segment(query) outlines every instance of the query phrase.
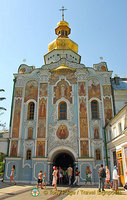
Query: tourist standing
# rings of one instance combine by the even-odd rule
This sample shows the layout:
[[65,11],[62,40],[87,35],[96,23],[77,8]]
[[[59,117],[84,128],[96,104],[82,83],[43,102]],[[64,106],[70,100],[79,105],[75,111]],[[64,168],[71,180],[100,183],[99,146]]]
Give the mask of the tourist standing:
[[40,172],[38,174],[38,179],[37,188],[39,188],[39,183],[41,183],[41,189],[43,189],[42,185],[42,181],[43,171],[41,169]]
[[15,165],[13,165],[11,170],[10,181],[10,185],[12,180],[13,180],[15,185],[16,185],[16,183],[14,179],[15,167]]
[[73,174],[73,170],[70,164],[67,170],[67,173],[69,181],[69,185],[71,185],[72,176]]
[[43,187],[45,184],[45,189],[46,187],[46,182],[47,178],[46,173],[45,171],[43,177],[42,175],[43,183]]
[[112,186],[112,185],[110,181],[110,172],[108,166],[106,166],[106,177],[105,188],[107,188],[107,183],[111,184],[110,185],[111,188]]
[[74,184],[78,184],[79,186],[79,177],[80,171],[78,171],[78,166],[75,171],[75,180],[73,184],[74,186]]
[[61,167],[59,167],[59,184],[63,184],[63,171]]
[[57,189],[57,171],[58,173],[56,166],[54,166],[53,169],[53,175],[52,173],[53,177],[52,185],[54,185],[56,191]]
[[89,166],[87,166],[85,173],[86,176],[85,187],[88,181],[89,182],[92,184],[91,177],[91,173],[92,173],[90,169],[89,170]]
[[119,176],[117,171],[117,167],[115,166],[114,165],[113,176],[113,191],[114,189],[117,193],[118,187],[118,178]]
[[102,191],[106,191],[104,189],[104,182],[106,177],[106,173],[104,167],[103,169],[103,164],[101,164],[101,168],[100,166],[98,173],[99,177],[99,191],[100,193],[102,188]]

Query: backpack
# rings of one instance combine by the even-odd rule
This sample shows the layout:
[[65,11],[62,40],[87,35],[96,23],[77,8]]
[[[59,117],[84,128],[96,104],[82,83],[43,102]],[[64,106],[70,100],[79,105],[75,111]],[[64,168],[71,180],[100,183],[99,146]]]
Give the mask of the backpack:
[[104,167],[100,172],[99,174],[100,178],[106,178],[106,173]]

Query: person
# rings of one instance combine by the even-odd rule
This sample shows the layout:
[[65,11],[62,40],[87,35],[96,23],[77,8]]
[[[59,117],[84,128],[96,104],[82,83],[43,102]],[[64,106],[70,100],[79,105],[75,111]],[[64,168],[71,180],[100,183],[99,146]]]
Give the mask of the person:
[[67,169],[67,173],[69,181],[69,185],[71,185],[72,176],[73,174],[73,170],[70,164],[69,167]]
[[65,168],[63,171],[63,183],[66,184],[67,180],[67,170]]
[[111,184],[110,185],[111,188],[112,186],[112,185],[110,181],[110,172],[108,166],[106,166],[106,175],[105,188],[107,188],[107,183]]
[[99,177],[99,191],[100,193],[102,188],[102,191],[106,191],[104,189],[104,182],[106,177],[106,173],[104,167],[103,169],[103,164],[101,164],[101,168],[100,166],[98,173]]
[[74,184],[78,184],[79,186],[79,177],[80,171],[78,171],[78,167],[76,167],[75,174],[75,180],[73,184],[74,186]]
[[37,188],[39,188],[39,183],[41,183],[41,189],[43,189],[42,182],[43,171],[41,169],[40,172],[38,174],[38,179]]
[[111,188],[117,192],[118,188],[118,178],[119,176],[117,171],[117,167],[115,166],[114,165],[113,176],[113,188]]
[[10,185],[12,180],[13,180],[15,185],[16,185],[16,183],[14,179],[15,167],[15,165],[13,165],[11,170],[10,181]]
[[61,167],[59,167],[59,184],[63,184],[63,171]]
[[53,178],[52,185],[54,185],[56,191],[57,189],[57,169],[55,165],[53,168],[53,171],[54,169],[52,176],[53,174]]
[[89,166],[87,166],[85,173],[86,176],[85,187],[88,181],[89,182],[91,183],[92,186],[91,176],[91,172],[92,173],[90,169],[89,170]]
[[46,187],[46,180],[47,178],[46,173],[45,171],[43,177],[42,175],[43,183],[43,187],[45,184],[45,189]]

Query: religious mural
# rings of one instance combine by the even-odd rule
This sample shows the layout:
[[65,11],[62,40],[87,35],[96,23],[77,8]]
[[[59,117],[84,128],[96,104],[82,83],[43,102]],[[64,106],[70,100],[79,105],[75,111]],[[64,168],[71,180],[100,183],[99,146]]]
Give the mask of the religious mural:
[[43,83],[40,83],[40,91],[39,96],[42,97],[42,96],[47,97],[48,92],[47,91],[47,84]]
[[34,128],[30,127],[28,129],[28,139],[33,139],[33,129]]
[[55,96],[53,100],[54,105],[55,104],[57,100],[63,97],[69,100],[71,104],[72,102],[71,92],[72,90],[72,86],[69,86],[68,82],[64,81],[66,80],[60,80],[62,81],[58,82],[57,86],[54,87],[54,96]]
[[112,107],[111,98],[107,97],[103,99],[104,103],[104,107],[105,119],[105,123],[107,124],[112,117]]
[[36,157],[45,157],[45,141],[37,141],[36,153]]
[[81,157],[89,157],[89,148],[88,141],[86,140],[84,141],[80,141],[80,153]]
[[51,76],[49,80],[49,82],[51,85],[55,85],[55,84],[59,79],[59,74],[58,76],[57,72],[53,72],[52,71]]
[[86,101],[84,98],[80,98],[79,100],[80,108],[79,114],[80,120],[80,137],[88,137],[88,127],[87,116]]
[[21,87],[16,87],[15,90],[15,97],[22,97],[23,92],[23,88]]
[[25,95],[24,102],[28,101],[30,99],[35,99],[33,100],[37,101],[38,93],[38,83],[37,82],[33,80],[34,81],[30,81],[26,83],[25,91]]
[[17,156],[18,142],[17,140],[13,140],[11,141],[11,145],[10,156],[11,156],[14,157],[12,156],[16,157]]
[[99,128],[98,127],[94,127],[94,138],[97,139],[99,138]]
[[79,91],[78,89],[79,93],[79,96],[85,96],[86,95],[85,84],[84,82],[80,83],[79,84]]
[[46,119],[39,119],[38,122],[37,137],[40,138],[45,138],[46,132]]
[[61,125],[57,130],[56,134],[59,139],[66,139],[68,137],[69,133],[67,127],[65,125]]
[[111,94],[111,86],[109,85],[104,85],[103,88],[103,96],[110,96]]
[[47,100],[43,98],[41,99],[39,99],[39,106],[38,119],[46,119],[46,104]]
[[19,137],[19,133],[20,119],[21,108],[22,100],[18,99],[19,100],[15,100],[15,104],[14,115],[13,121],[12,134],[13,139],[14,138],[18,138]]
[[101,99],[101,95],[100,84],[98,80],[95,79],[93,80],[94,79],[88,81],[88,96],[90,100],[92,97],[97,97],[95,98]]

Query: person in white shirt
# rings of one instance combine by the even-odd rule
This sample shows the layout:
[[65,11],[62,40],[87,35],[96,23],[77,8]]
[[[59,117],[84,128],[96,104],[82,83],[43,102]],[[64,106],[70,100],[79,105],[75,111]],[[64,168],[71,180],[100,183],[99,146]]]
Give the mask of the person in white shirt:
[[70,165],[67,170],[67,172],[69,180],[69,185],[71,185],[71,181],[73,172],[73,170],[71,166],[72,165]]
[[118,180],[119,176],[117,171],[117,167],[115,166],[114,165],[113,176],[113,191],[114,189],[117,193],[118,187]]

